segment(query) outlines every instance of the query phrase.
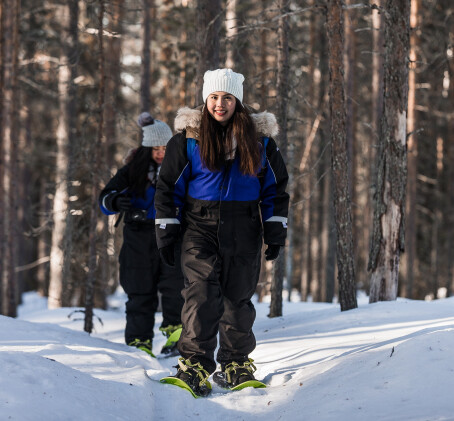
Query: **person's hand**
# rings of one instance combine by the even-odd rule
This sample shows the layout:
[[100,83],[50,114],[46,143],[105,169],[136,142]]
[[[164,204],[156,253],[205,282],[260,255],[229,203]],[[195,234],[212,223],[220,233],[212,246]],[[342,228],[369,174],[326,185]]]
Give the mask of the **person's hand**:
[[160,249],[160,255],[163,261],[167,266],[174,267],[175,265],[175,245],[172,243]]
[[281,246],[277,245],[268,245],[267,249],[265,251],[265,258],[267,261],[271,261],[276,259],[279,255],[280,250]]
[[128,211],[132,209],[132,206],[130,197],[120,194],[122,195],[119,195],[114,199],[112,204],[115,210],[118,211]]

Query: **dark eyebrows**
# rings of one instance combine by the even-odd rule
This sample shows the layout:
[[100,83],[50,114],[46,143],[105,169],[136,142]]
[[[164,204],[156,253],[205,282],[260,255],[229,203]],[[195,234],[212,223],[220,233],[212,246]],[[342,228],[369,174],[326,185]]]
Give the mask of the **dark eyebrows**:
[[227,93],[223,95],[214,94],[210,94],[209,97],[212,97],[210,98],[215,99],[219,97],[225,98],[229,99],[233,97],[233,95],[229,93]]

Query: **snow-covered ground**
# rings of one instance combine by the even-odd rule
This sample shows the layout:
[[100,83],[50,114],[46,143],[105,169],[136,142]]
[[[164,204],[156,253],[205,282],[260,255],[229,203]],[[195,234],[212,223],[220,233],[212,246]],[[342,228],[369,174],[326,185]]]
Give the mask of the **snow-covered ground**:
[[[271,319],[267,318],[269,303],[256,304],[257,318],[254,329],[258,346],[251,356],[257,367],[256,377],[268,385],[267,389],[247,389],[237,392],[227,392],[213,385],[213,393],[207,398],[194,399],[188,392],[174,386],[159,384],[159,378],[174,373],[177,357],[166,359],[152,359],[145,353],[123,344],[124,314],[124,296],[120,293],[111,299],[112,311],[96,310],[95,331],[91,336],[83,331],[82,313],[66,308],[48,311],[45,300],[32,293],[24,294],[24,304],[20,307],[18,320],[0,316],[0,420],[201,420],[262,420],[321,421],[388,420],[393,421],[454,420],[454,297],[430,302],[401,300],[370,305],[362,298],[358,309],[341,313],[338,305],[295,302],[284,302],[284,317]],[[158,330],[161,320],[158,314],[154,348],[158,353],[165,340]]]

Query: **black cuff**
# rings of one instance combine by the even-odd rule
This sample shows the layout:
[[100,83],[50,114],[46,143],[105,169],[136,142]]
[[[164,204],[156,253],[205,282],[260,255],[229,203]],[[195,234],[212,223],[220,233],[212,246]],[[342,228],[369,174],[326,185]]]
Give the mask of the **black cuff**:
[[174,243],[177,242],[180,236],[181,224],[175,224],[173,223],[169,224],[165,224],[165,227],[158,223],[156,226],[156,233],[157,243],[158,249],[162,249],[162,248]]
[[274,245],[285,246],[285,242],[287,234],[287,229],[282,222],[275,221],[271,222],[264,222],[263,227],[264,225],[264,243],[268,245]]
[[104,207],[111,212],[119,212],[119,208],[118,210],[114,205],[115,200],[121,193],[117,192],[119,193],[110,193],[105,196],[102,200],[103,204],[104,202]]

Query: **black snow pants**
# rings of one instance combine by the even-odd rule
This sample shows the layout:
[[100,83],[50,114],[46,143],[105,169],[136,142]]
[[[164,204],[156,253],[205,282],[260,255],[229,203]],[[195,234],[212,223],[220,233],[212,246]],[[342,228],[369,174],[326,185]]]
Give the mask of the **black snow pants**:
[[226,364],[232,361],[242,362],[248,359],[248,355],[255,349],[256,343],[252,328],[256,315],[255,309],[251,301],[257,285],[260,267],[262,230],[260,219],[250,207],[225,209],[224,214],[218,206],[189,205],[186,214],[186,225],[182,246],[181,263],[185,280],[185,287],[183,291],[184,303],[182,314],[183,331],[178,344],[179,354],[195,363],[199,362],[210,374],[216,370],[214,355],[217,344],[217,334],[219,333],[219,348],[216,359],[221,364]]
[[174,268],[169,267],[161,262],[156,242],[154,219],[152,223],[130,222],[124,224],[123,235],[123,244],[119,255],[120,271],[120,283],[128,297],[126,304],[126,317],[125,342],[129,343],[136,339],[145,340],[153,338],[153,331],[158,303],[158,289],[161,294],[163,321],[161,326],[176,325],[181,323],[181,312],[184,301],[181,294],[184,283],[179,260],[179,248],[177,248],[176,264]]

